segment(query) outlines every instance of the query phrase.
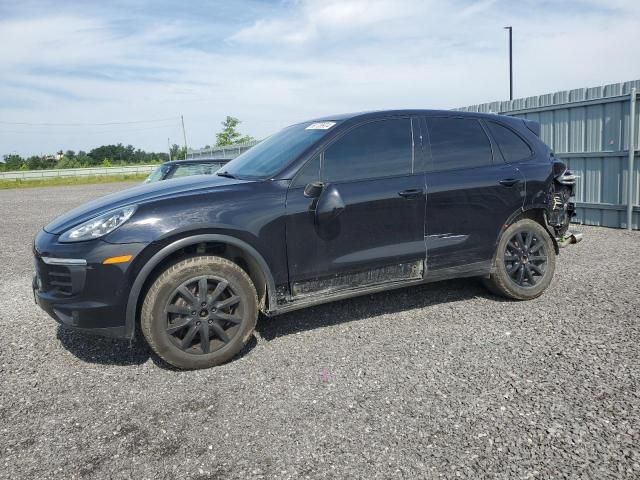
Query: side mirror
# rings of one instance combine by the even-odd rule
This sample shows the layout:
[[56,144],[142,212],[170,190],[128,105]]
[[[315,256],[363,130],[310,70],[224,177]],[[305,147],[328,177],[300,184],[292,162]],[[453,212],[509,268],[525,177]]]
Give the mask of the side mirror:
[[317,203],[315,210],[315,220],[317,224],[321,222],[328,222],[336,219],[342,212],[345,208],[345,204],[342,199],[338,190],[334,184],[328,184],[324,189],[322,194]]
[[306,185],[304,191],[304,197],[315,199],[319,198],[324,188],[324,184],[318,181],[317,182],[313,182]]

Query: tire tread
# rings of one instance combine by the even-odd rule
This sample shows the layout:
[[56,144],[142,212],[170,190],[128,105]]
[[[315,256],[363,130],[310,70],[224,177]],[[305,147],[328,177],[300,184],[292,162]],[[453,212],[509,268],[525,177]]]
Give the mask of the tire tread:
[[[141,308],[140,321],[140,326],[143,334],[151,349],[164,361],[179,368],[203,368],[201,367],[196,367],[176,365],[175,362],[163,355],[162,350],[155,341],[152,333],[153,319],[153,305],[157,301],[158,293],[162,286],[171,279],[173,275],[190,266],[195,267],[211,267],[215,265],[223,265],[234,270],[243,277],[251,288],[252,302],[256,310],[256,314],[252,326],[242,339],[240,350],[251,335],[255,326],[257,319],[257,310],[258,300],[256,291],[252,281],[246,272],[235,263],[222,257],[205,255],[199,255],[186,258],[173,264],[161,273],[155,280],[147,292]],[[233,352],[233,354],[224,356],[209,365],[211,367],[224,363],[234,357],[237,352]]]
[[[493,293],[510,299],[519,300],[531,300],[536,298],[543,294],[551,283],[555,269],[555,251],[552,240],[548,232],[540,223],[528,218],[523,218],[510,225],[504,232],[498,244],[494,258],[491,273],[489,279],[484,279],[485,286]],[[542,280],[547,283],[544,288],[531,292],[523,293],[514,288],[507,274],[501,269],[497,263],[504,248],[504,244],[511,238],[512,232],[525,225],[532,229],[537,230],[542,238],[546,240],[546,247],[548,258],[548,266],[551,270],[551,274],[549,278]]]

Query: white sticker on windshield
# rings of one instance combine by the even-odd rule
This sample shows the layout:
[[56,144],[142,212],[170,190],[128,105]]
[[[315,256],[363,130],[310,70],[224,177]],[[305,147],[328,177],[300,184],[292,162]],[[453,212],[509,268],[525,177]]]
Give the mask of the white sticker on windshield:
[[320,122],[318,123],[314,123],[305,128],[307,129],[305,130],[325,130],[329,129],[337,123],[335,122]]

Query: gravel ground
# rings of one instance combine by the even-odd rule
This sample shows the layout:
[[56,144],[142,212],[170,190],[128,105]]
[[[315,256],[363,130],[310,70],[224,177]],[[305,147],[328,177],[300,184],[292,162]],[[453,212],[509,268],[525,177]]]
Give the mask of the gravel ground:
[[525,303],[505,301],[486,293],[476,280],[451,281],[363,297],[259,321],[257,333],[242,356],[226,365],[205,371],[181,372],[167,368],[141,344],[85,337],[59,327],[34,305],[30,288],[32,265],[30,250],[33,235],[48,220],[83,201],[128,186],[113,184],[0,192],[0,259],[4,274],[0,286],[0,478],[381,478],[640,478],[640,324],[640,232],[584,227],[585,241],[562,252],[551,289],[539,299]]

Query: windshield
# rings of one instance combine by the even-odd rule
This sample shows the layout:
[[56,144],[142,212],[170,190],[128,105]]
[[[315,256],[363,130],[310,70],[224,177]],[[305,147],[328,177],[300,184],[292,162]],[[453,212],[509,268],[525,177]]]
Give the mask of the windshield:
[[150,183],[162,180],[164,176],[169,170],[170,166],[164,164],[155,168],[143,183]]
[[267,179],[281,170],[309,147],[328,133],[337,122],[307,122],[288,127],[269,137],[236,158],[223,167],[221,171],[242,179]]

